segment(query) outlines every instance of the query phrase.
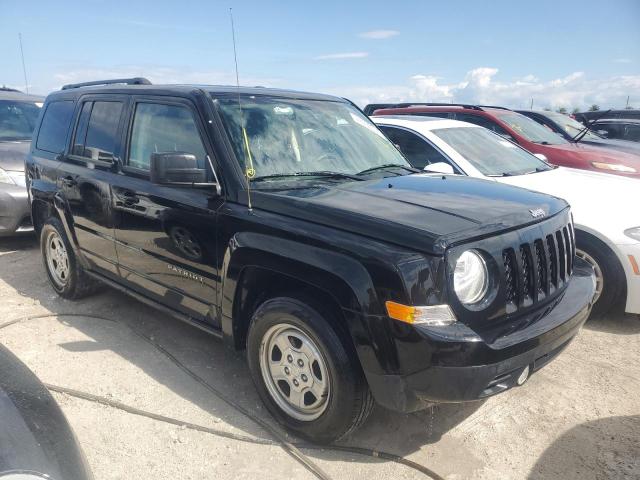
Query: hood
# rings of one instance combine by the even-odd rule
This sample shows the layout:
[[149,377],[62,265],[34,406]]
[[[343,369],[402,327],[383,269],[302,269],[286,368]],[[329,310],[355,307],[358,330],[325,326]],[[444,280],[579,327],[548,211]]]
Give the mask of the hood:
[[25,161],[26,157],[29,152],[31,143],[30,141],[23,141],[19,142],[0,142],[0,168],[10,171],[24,171]]
[[640,143],[626,140],[616,139],[583,140],[578,143],[599,147],[609,148],[613,150],[625,152],[640,156]]
[[[458,176],[411,175],[366,181],[292,189],[275,192],[254,190],[252,194],[255,207],[344,230],[431,253],[441,254],[448,246],[534,223],[558,213],[567,207],[566,202],[558,198],[490,181]],[[543,209],[545,217],[534,218],[530,210]]]
[[[635,243],[632,239],[625,237],[622,233],[625,229],[640,226],[640,211],[633,208],[624,208],[625,205],[636,205],[640,199],[640,191],[638,187],[638,180],[624,177],[582,170],[559,167],[552,170],[533,174],[508,177],[500,177],[499,182],[522,187],[561,197],[567,200],[571,207],[575,223],[603,233],[610,238],[616,238],[625,243]],[[621,213],[622,209],[625,214],[615,214],[615,212]]]
[[577,160],[590,162],[594,161],[621,164],[635,168],[637,172],[640,172],[640,154],[636,154],[614,149],[580,143],[571,143],[559,145],[545,145],[545,150],[544,154],[551,153],[549,160],[554,154],[560,155],[565,159],[569,157]]

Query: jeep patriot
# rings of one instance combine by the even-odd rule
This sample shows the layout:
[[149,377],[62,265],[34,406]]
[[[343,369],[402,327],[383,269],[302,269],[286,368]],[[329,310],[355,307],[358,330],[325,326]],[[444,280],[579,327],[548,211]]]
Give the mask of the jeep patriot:
[[262,88],[152,85],[142,78],[72,84],[47,96],[25,165],[33,223],[40,240],[44,266],[53,289],[64,298],[77,299],[107,284],[221,338],[234,349],[245,349],[256,390],[272,415],[293,433],[316,442],[332,442],[362,425],[374,404],[409,413],[437,402],[463,402],[485,398],[526,382],[527,377],[555,357],[575,336],[589,314],[595,286],[593,270],[575,255],[574,231],[569,206],[562,199],[493,182],[452,175],[425,176],[412,167],[375,125],[349,101],[331,96]]

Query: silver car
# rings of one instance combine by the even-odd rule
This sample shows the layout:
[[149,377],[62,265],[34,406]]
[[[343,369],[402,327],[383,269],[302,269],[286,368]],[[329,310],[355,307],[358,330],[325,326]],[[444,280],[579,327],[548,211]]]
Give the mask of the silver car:
[[30,148],[31,136],[39,114],[43,101],[42,97],[24,94],[18,91],[6,88],[0,88],[0,236],[5,236],[32,231],[31,219],[25,182],[24,160]]

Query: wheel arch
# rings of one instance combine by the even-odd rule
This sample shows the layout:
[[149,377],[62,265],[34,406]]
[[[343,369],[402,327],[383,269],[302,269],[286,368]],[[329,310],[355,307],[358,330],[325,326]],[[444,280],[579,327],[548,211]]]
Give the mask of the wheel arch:
[[363,312],[378,309],[373,283],[365,267],[348,256],[290,240],[256,233],[239,233],[232,238],[225,252],[222,271],[221,315],[224,338],[237,349],[244,349],[249,322],[254,311],[264,301],[275,296],[297,293],[313,300],[313,307],[330,311],[329,317],[340,323],[334,326],[339,334],[353,337],[361,326],[346,323],[343,310]]

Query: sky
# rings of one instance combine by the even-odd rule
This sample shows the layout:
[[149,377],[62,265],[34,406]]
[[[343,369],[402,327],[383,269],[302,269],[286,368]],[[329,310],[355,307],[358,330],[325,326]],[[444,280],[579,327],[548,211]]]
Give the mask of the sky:
[[220,1],[98,0],[44,2],[19,0],[0,0],[0,84],[26,90],[18,40],[21,33],[29,92],[45,94],[67,83],[119,77],[145,76],[155,83],[236,84],[229,9],[233,8],[237,45],[240,83],[327,93],[348,97],[361,106],[371,102],[417,101],[469,102],[527,108],[585,108],[595,103],[604,108],[624,108],[628,95],[630,104],[640,109],[640,0],[528,1],[403,1],[352,0],[312,2]]

